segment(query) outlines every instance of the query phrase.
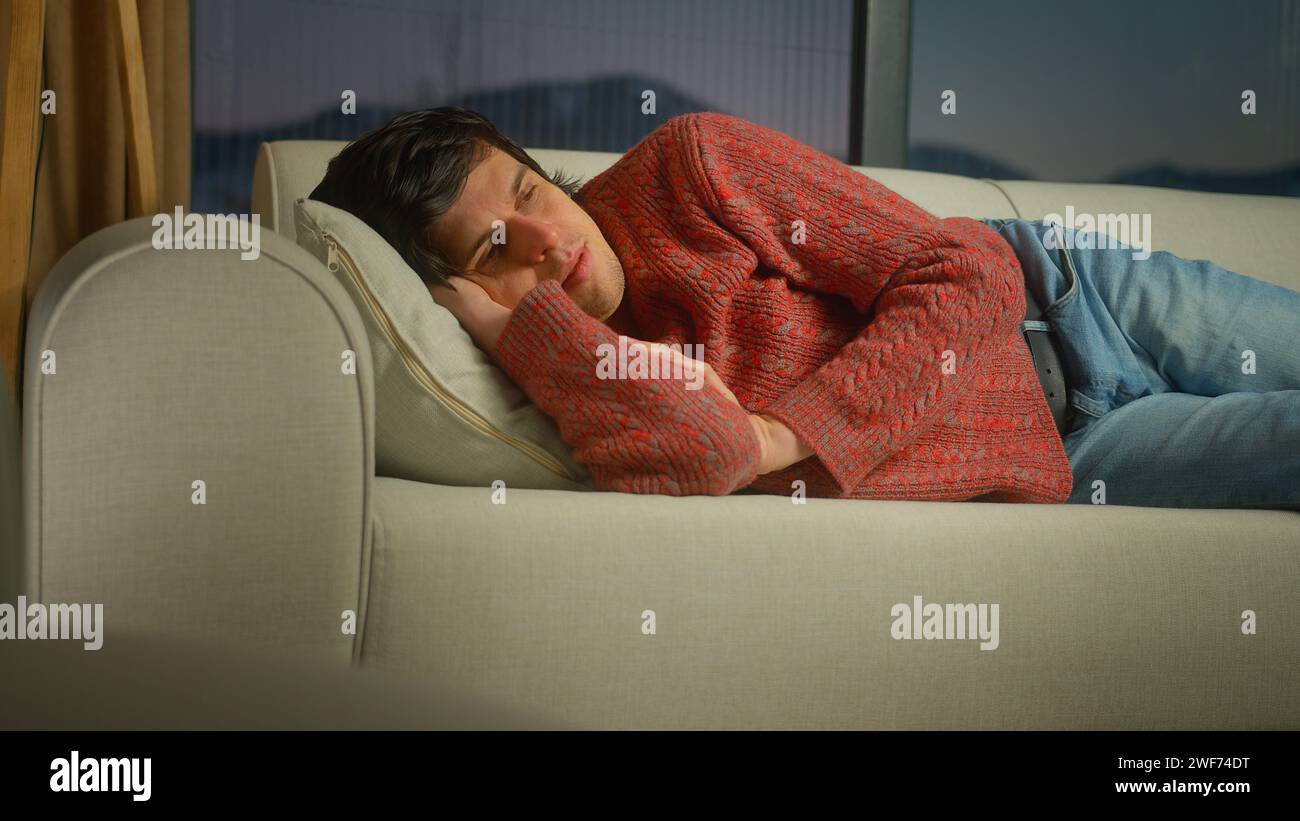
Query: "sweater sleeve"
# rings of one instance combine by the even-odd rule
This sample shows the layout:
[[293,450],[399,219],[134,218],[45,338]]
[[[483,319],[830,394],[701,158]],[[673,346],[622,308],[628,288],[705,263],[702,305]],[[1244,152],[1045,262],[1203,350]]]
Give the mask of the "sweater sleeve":
[[780,421],[810,446],[846,495],[885,459],[909,445],[972,388],[983,363],[996,354],[1019,323],[1025,307],[1021,269],[1012,249],[978,221],[967,218],[941,219],[852,168],[785,135],[738,118],[709,113],[683,117],[681,142],[697,151],[700,195],[718,222],[743,239],[764,267],[783,276],[791,287],[841,296],[870,319],[866,327],[831,359],[760,411]]
[[618,349],[618,336],[610,328],[582,311],[556,281],[540,282],[519,301],[498,341],[496,355],[501,366],[542,411],[556,421],[562,439],[573,448],[573,459],[586,466],[599,490],[662,495],[726,495],[753,482],[757,474],[761,449],[746,412],[706,383],[692,390],[690,381],[667,374],[662,378],[601,379],[602,344]]

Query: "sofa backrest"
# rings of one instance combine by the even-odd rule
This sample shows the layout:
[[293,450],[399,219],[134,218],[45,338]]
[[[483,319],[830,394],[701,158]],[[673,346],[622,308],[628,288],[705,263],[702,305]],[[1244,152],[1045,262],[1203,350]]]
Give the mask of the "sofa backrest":
[[[293,205],[296,198],[307,197],[323,177],[327,164],[347,143],[343,141],[281,141],[262,144],[255,167],[251,211],[262,214],[262,224],[294,238]],[[939,216],[968,215],[986,217],[1016,217],[1008,199],[993,185],[986,181],[957,176],[899,169],[854,167],[904,195]],[[548,172],[562,168],[585,181],[611,166],[622,156],[618,153],[526,148],[529,154]]]
[[[938,216],[1039,219],[1050,213],[1064,215],[1071,205],[1075,213],[1151,213],[1152,247],[1193,259],[1209,259],[1231,270],[1300,291],[1300,230],[1300,198],[1216,194],[1137,186],[991,180],[905,169],[852,166]],[[346,145],[346,141],[279,141],[262,144],[254,171],[252,212],[262,214],[262,225],[294,238],[293,202],[308,195],[323,176],[328,161]],[[529,148],[529,152],[546,171],[562,168],[586,180],[615,163],[621,154]]]

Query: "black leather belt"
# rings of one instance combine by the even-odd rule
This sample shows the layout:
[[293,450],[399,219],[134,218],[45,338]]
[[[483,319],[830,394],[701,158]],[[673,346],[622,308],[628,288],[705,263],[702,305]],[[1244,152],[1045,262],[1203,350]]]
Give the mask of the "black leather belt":
[[1074,415],[1074,410],[1068,403],[1066,382],[1057,332],[1049,321],[1044,318],[1040,307],[1030,288],[1026,284],[1026,316],[1021,325],[1021,332],[1030,350],[1037,374],[1059,434],[1064,438]]

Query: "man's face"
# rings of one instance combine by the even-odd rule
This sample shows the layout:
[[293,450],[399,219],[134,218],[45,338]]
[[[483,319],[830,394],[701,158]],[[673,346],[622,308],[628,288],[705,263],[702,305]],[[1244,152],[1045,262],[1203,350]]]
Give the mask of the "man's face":
[[[613,314],[622,299],[625,285],[622,266],[591,217],[560,189],[507,154],[495,149],[471,171],[460,198],[432,227],[434,243],[465,273],[466,278],[483,288],[494,301],[512,310],[527,292],[543,280],[558,280],[577,305],[587,314],[603,321]],[[494,231],[494,220],[503,222],[503,232]],[[587,262],[577,266],[585,249]],[[494,245],[493,234],[504,241]]]

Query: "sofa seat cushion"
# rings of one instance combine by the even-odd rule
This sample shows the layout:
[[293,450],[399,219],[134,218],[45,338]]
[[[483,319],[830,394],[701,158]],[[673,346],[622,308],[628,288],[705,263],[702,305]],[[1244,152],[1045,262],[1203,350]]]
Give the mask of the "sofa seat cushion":
[[1109,505],[1009,505],[993,503],[808,499],[805,505],[770,496],[687,497],[517,489],[504,506],[471,489],[376,479],[369,604],[362,620],[363,667],[436,673],[450,686],[529,714],[591,729],[1091,729],[1275,729],[1300,727],[1300,642],[1295,580],[1300,570],[1300,515],[1287,511],[1181,510]]

